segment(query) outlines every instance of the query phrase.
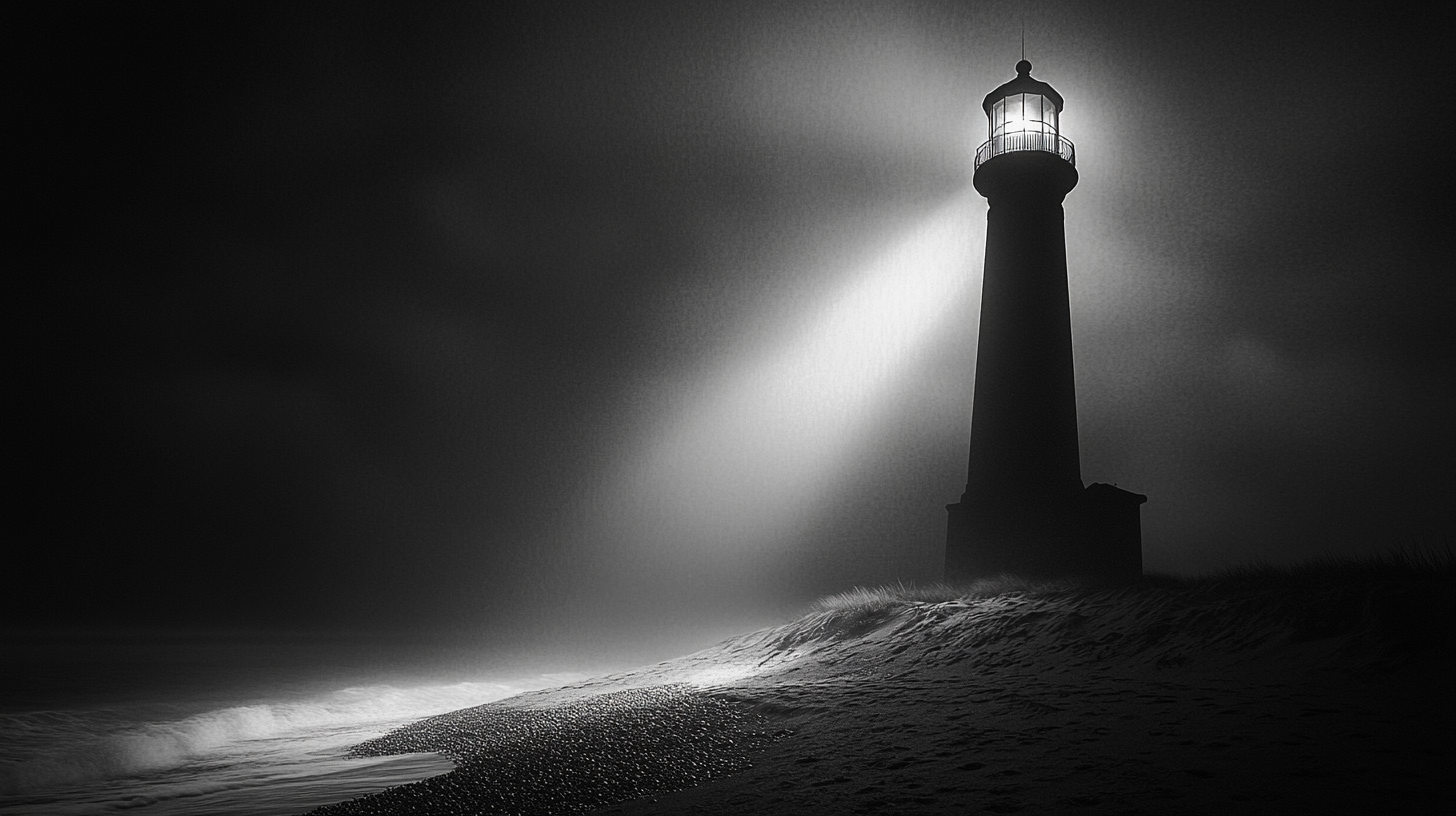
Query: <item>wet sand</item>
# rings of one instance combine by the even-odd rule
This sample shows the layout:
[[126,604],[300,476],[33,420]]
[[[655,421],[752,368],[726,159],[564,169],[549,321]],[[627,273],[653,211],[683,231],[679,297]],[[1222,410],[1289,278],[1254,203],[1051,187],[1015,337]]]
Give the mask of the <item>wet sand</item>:
[[1456,781],[1453,750],[1451,593],[1401,588],[1312,588],[1276,593],[1257,587],[1201,593],[1156,589],[1013,593],[991,598],[820,613],[674,661],[431,718],[359,747],[360,755],[436,750],[460,762],[454,772],[315,813],[723,814],[952,813],[1443,813]]

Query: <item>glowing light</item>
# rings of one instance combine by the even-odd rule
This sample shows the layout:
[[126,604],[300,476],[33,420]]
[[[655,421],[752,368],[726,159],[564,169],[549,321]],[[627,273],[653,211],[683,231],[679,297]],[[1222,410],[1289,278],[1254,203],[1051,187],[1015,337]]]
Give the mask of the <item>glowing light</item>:
[[991,137],[996,138],[1021,133],[1055,134],[1057,130],[1057,113],[1052,103],[1040,95],[1032,94],[1014,94],[994,103],[990,114]]
[[[973,266],[980,203],[969,190],[946,203],[862,267],[832,299],[810,315],[777,348],[726,366],[694,405],[672,421],[615,482],[629,495],[609,500],[619,514],[617,539],[626,545],[596,548],[618,563],[635,548],[639,557],[634,569],[664,569],[663,560],[708,559],[717,565],[736,554],[787,544],[824,508],[822,501],[852,465],[854,453],[897,377],[978,277]],[[593,537],[600,542],[605,534],[599,515]]]
[[702,688],[727,684],[757,674],[757,670],[754,666],[742,664],[730,664],[701,669],[694,672],[686,679],[689,684]]

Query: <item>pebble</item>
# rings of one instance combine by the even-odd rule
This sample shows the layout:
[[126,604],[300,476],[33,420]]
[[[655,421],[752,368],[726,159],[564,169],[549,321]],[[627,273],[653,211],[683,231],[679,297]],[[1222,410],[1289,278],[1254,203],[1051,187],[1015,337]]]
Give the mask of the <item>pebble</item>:
[[310,816],[338,816],[342,814],[509,814],[520,816],[580,814],[659,792],[682,789],[750,768],[749,756],[774,738],[759,728],[764,720],[747,712],[742,705],[681,684],[616,691],[554,707],[526,708],[494,703],[431,717],[352,748],[355,756],[380,756],[417,752],[437,752],[459,763],[453,772],[312,811]]

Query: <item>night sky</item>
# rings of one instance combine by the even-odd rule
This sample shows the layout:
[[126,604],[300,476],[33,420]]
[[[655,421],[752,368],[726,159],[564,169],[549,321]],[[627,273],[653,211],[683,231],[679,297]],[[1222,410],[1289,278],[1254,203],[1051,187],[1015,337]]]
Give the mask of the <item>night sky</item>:
[[1449,15],[1382,4],[946,2],[900,3],[654,3],[485,4],[81,6],[5,11],[13,40],[11,299],[13,492],[4,605],[10,625],[506,628],[543,633],[772,616],[851,585],[938,577],[946,510],[964,488],[986,203],[969,186],[975,147],[986,138],[981,98],[1014,75],[1025,15],[1026,56],[1067,101],[1061,129],[1076,145],[1081,182],[1066,201],[1083,476],[1147,494],[1143,525],[1147,569],[1176,573],[1449,542],[1453,491],[1451,271]]

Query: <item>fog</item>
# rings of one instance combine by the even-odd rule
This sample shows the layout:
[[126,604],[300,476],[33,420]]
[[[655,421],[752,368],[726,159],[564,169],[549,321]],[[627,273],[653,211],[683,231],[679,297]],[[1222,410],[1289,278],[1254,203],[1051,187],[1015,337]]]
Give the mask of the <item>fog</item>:
[[964,489],[986,204],[969,186],[984,94],[1013,75],[1025,19],[1026,55],[1067,100],[1062,131],[1076,143],[1081,182],[1066,203],[1083,477],[1142,492],[1146,568],[1179,573],[1441,542],[1450,535],[1451,452],[1449,217],[1420,139],[1371,139],[1370,120],[1390,90],[1428,83],[1427,100],[1451,94],[1434,23],[1377,9],[1219,4],[930,3],[576,3],[493,12],[474,6],[222,6],[58,11],[35,22],[22,55],[21,273],[38,294],[17,302],[20,490],[5,615],[14,627],[215,625],[455,634],[542,645],[652,642],[676,649],[797,613],[816,597],[854,585],[937,579],[947,505]]

